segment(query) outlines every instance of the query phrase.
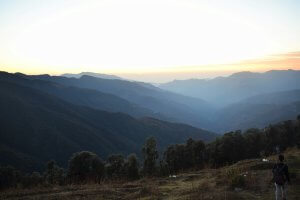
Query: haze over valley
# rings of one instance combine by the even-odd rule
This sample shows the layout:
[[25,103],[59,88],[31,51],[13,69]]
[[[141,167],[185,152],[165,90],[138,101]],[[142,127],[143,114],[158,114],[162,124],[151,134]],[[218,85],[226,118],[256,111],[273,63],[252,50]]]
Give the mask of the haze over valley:
[[105,199],[174,199],[178,200],[195,199],[207,200],[240,199],[273,199],[271,172],[279,153],[287,155],[286,162],[289,166],[293,185],[288,187],[289,199],[298,199],[300,188],[299,156],[300,140],[300,40],[299,36],[300,2],[292,0],[277,1],[246,0],[239,2],[232,0],[221,1],[199,0],[30,0],[23,1],[15,0],[0,1],[0,199]]

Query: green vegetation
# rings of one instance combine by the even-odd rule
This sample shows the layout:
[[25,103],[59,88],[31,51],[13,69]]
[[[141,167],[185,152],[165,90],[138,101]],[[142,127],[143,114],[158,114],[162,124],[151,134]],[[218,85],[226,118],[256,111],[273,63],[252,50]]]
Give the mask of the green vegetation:
[[[153,136],[159,141],[158,149],[162,150],[171,144],[183,142],[189,138],[200,139],[206,141],[212,141],[216,136],[215,134],[183,124],[177,124],[150,118],[137,119],[122,113],[112,113],[72,104],[48,93],[40,90],[7,81],[0,81],[0,96],[5,98],[0,98],[0,108],[1,112],[0,119],[1,123],[0,130],[0,165],[11,165],[25,172],[42,171],[45,163],[50,160],[54,159],[58,165],[66,168],[68,164],[68,160],[74,152],[87,151],[94,152],[102,158],[106,158],[113,152],[120,153],[127,155],[133,152],[141,157],[141,149],[146,138]],[[39,86],[44,85],[51,88],[52,83],[31,81],[24,79],[25,82],[32,82]],[[4,78],[0,72],[0,79]],[[23,82],[21,78],[17,82]]]
[[156,161],[158,157],[158,154],[156,141],[154,137],[151,137],[146,140],[146,143],[142,149],[144,159],[144,163],[143,170],[146,176],[147,175],[154,175],[155,171]]
[[[7,198],[17,198],[16,194],[11,194],[9,190],[16,190],[21,192],[20,196],[26,195],[22,188],[33,188],[30,190],[54,191],[46,187],[54,188],[59,187],[57,193],[61,193],[65,190],[72,190],[78,187],[73,185],[81,185],[81,194],[91,195],[95,193],[102,199],[113,199],[121,196],[125,199],[193,199],[197,198],[204,199],[272,199],[272,177],[271,170],[276,160],[277,151],[285,152],[287,162],[290,168],[292,183],[290,190],[291,199],[299,195],[300,161],[299,139],[300,129],[300,122],[299,117],[294,121],[288,121],[273,125],[262,130],[250,129],[244,133],[240,131],[230,132],[210,143],[205,144],[201,141],[187,140],[186,144],[170,145],[159,160],[155,137],[151,137],[146,140],[142,149],[143,157],[143,166],[139,167],[138,158],[133,154],[129,155],[126,160],[122,154],[111,154],[105,162],[95,153],[85,151],[76,153],[70,158],[68,169],[63,171],[53,160],[47,163],[45,172],[41,175],[37,172],[30,174],[24,174],[11,167],[0,167],[0,186]],[[263,161],[257,157],[267,158],[267,161]]]
[[[191,200],[195,199],[206,200],[212,199],[219,200],[274,200],[274,186],[272,180],[271,168],[276,161],[277,156],[266,157],[270,162],[264,162],[260,159],[249,159],[240,161],[232,165],[221,167],[217,169],[206,168],[199,170],[180,173],[175,177],[156,177],[154,178],[146,177],[136,180],[118,180],[112,181],[108,180],[104,180],[99,184],[68,184],[60,186],[54,185],[47,185],[46,187],[38,185],[30,189],[15,188],[1,191],[0,195],[0,199],[8,199],[12,200],[19,199],[29,199],[27,200],[42,199],[76,200],[85,199],[108,200],[120,199],[129,200],[135,199],[142,200],[164,199],[169,200]],[[298,200],[300,195],[300,150],[296,148],[290,148],[284,152],[290,171],[293,172],[292,183],[288,187],[288,194],[289,200]],[[227,176],[233,174],[244,177],[241,185],[240,181],[234,182]],[[268,163],[269,167],[265,165],[261,167],[263,163]],[[232,183],[236,184],[233,187]]]
[[90,152],[84,151],[82,152],[74,153],[69,162],[68,175],[69,181],[73,183],[85,183],[89,181],[92,181],[96,183],[99,183],[104,174],[104,164],[100,158],[95,154]]
[[[26,196],[32,196],[44,194],[49,198],[56,199],[55,195],[50,198],[47,193],[65,194],[67,199],[72,198],[67,194],[99,196],[99,199],[238,199],[271,199],[272,187],[270,170],[274,164],[274,155],[286,150],[287,160],[290,166],[291,178],[295,184],[291,186],[291,197],[299,196],[299,172],[300,122],[300,116],[294,121],[290,120],[269,126],[263,129],[249,129],[245,131],[238,130],[226,133],[222,136],[216,138],[215,134],[183,124],[172,123],[151,118],[136,119],[126,114],[101,111],[95,107],[102,106],[96,99],[101,98],[105,104],[111,99],[115,99],[113,104],[107,105],[114,107],[115,102],[126,106],[126,102],[113,96],[89,90],[74,88],[67,88],[67,86],[49,82],[41,77],[16,76],[5,73],[0,75],[0,94],[6,98],[0,98],[1,121],[0,132],[0,189],[3,194],[0,199],[15,198]],[[102,80],[86,77],[79,82],[75,79],[53,78],[65,82],[76,81],[75,86],[82,81],[94,82],[94,87],[99,86]],[[78,105],[89,105],[90,102],[79,103],[88,99],[80,98],[80,94],[88,94],[89,101],[97,101],[91,108]],[[262,162],[260,158],[267,158],[271,161]],[[118,153],[110,155],[111,151]],[[132,152],[138,153],[126,156]],[[140,163],[138,157],[143,158]],[[76,103],[74,99],[81,101]]]
[[[59,167],[54,160],[52,160],[47,163],[47,165],[46,170],[44,175],[45,181],[46,183],[54,185],[62,185],[64,182],[64,169]],[[39,180],[41,180],[41,178],[38,172],[33,172],[32,174],[36,173],[37,175],[34,177],[39,177]]]

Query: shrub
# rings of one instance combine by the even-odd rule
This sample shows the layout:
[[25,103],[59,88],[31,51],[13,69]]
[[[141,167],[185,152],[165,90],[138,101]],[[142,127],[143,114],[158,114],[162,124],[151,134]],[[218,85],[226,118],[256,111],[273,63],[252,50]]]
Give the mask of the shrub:
[[245,177],[242,175],[236,175],[232,177],[230,181],[230,186],[233,188],[237,187],[241,188],[245,187],[245,182],[246,184]]
[[242,169],[240,168],[234,167],[236,168],[230,168],[225,171],[225,177],[223,174],[225,181],[225,183],[232,188],[238,187],[242,188],[245,187],[246,183],[245,177],[242,174]]
[[20,172],[16,170],[12,167],[9,166],[5,167],[1,167],[0,165],[0,189],[2,189],[12,187],[16,187],[16,186],[18,182],[18,174],[20,174]]
[[64,170],[64,169],[59,167],[54,160],[52,160],[47,163],[47,165],[46,170],[44,175],[45,177],[46,182],[49,184],[55,184],[62,185],[65,179]]
[[70,178],[71,182],[79,183],[84,182],[91,181],[99,183],[104,174],[104,164],[100,158],[95,154],[91,152],[85,151],[82,152],[74,153],[69,162],[68,177]]

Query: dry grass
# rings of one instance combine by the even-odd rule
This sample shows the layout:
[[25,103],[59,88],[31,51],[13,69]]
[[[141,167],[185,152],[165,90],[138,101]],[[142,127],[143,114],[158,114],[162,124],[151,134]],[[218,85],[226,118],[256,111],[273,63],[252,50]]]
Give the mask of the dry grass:
[[[143,179],[131,182],[106,182],[99,185],[71,185],[59,187],[27,189],[20,189],[8,190],[1,192],[0,199],[8,199],[37,200],[41,199],[60,200],[80,200],[87,199],[100,200],[104,199],[111,200],[119,200],[123,199],[134,200],[157,200],[161,199],[172,200],[241,200],[269,200],[274,199],[274,186],[272,182],[272,176],[270,168],[272,167],[276,157],[267,158],[271,161],[267,163],[257,159],[241,161],[233,165],[218,169],[207,169],[196,172],[187,173],[183,173],[174,178],[165,178]],[[300,199],[300,150],[296,149],[290,149],[285,153],[291,174],[292,182],[288,189],[289,200],[293,200]]]

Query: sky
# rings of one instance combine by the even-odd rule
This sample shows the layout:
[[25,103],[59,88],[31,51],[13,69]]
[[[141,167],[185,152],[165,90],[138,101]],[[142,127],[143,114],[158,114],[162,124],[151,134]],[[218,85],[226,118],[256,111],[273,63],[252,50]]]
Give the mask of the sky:
[[19,72],[30,74],[47,74],[58,75],[64,73],[94,72],[112,74],[135,80],[153,82],[166,82],[174,79],[205,78],[220,76],[225,76],[238,71],[252,71],[261,72],[274,69],[293,69],[300,70],[300,1],[295,0],[190,0],[27,0],[0,0],[0,71]]

